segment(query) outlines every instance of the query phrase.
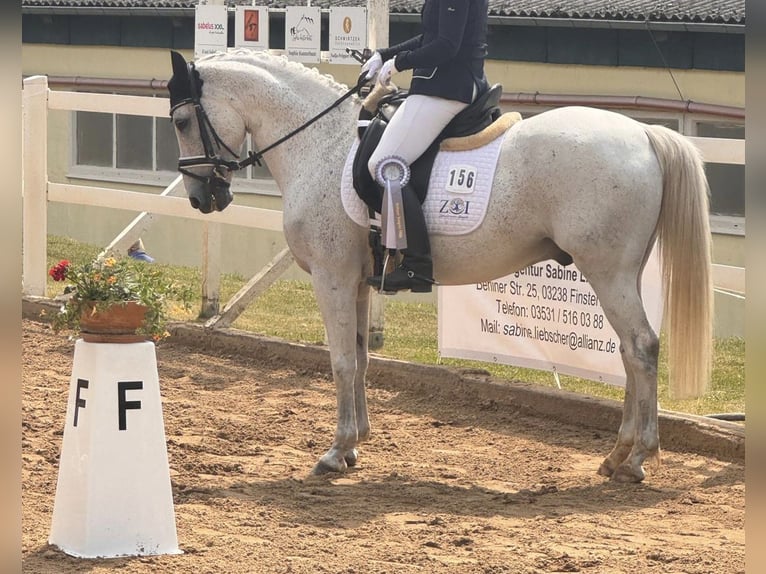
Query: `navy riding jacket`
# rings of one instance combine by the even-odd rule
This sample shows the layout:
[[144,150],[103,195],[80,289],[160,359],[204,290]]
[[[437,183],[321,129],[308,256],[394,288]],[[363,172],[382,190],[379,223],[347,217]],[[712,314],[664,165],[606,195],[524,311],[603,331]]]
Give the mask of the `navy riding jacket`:
[[413,69],[413,75],[409,93],[435,96],[467,103],[472,102],[474,95],[482,93],[489,86],[484,71],[484,60],[487,54],[487,26],[488,0],[425,0],[421,14],[421,34],[400,44],[379,50],[383,61],[395,58],[394,65],[398,71]]

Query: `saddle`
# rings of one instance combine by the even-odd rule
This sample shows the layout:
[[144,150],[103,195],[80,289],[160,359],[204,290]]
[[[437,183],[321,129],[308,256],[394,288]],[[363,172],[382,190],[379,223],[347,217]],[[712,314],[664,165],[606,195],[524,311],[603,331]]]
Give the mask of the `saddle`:
[[[369,173],[368,162],[391,118],[398,107],[408,95],[407,90],[398,90],[380,97],[373,92],[368,96],[360,113],[358,133],[360,141],[353,163],[353,185],[358,195],[373,213],[381,213],[383,195],[382,190]],[[434,161],[442,143],[448,139],[452,142],[457,138],[464,138],[475,135],[489,127],[501,117],[502,113],[499,106],[499,101],[502,94],[502,85],[495,84],[480,96],[473,103],[456,115],[418,160],[411,165],[411,181],[421,203],[424,201]]]

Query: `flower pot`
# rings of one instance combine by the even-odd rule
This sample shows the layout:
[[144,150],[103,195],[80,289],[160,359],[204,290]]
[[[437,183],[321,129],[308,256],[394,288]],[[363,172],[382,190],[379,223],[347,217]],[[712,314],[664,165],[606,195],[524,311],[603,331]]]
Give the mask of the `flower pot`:
[[118,343],[131,343],[144,341],[148,339],[148,335],[136,333],[144,324],[147,307],[136,302],[129,302],[122,304],[115,304],[101,310],[96,310],[95,304],[90,304],[82,313],[80,319],[80,336],[87,342]]

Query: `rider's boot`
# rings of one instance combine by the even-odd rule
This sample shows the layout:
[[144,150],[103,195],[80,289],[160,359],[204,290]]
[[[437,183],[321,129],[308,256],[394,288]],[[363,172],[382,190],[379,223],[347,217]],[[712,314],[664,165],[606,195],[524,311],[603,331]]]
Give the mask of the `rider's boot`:
[[422,293],[431,292],[434,283],[429,238],[424,216],[419,200],[410,185],[405,185],[402,189],[403,210],[407,236],[407,248],[402,250],[403,258],[393,271],[383,277],[379,275],[367,278],[367,283],[375,288],[384,292],[394,292],[408,289],[414,292]]

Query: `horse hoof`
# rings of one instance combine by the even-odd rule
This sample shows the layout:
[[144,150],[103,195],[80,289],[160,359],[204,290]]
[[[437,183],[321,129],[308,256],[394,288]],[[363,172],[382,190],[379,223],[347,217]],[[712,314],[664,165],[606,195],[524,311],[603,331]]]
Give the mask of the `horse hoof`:
[[597,472],[599,476],[603,476],[608,478],[613,476],[614,470],[605,460],[600,466]]
[[339,468],[328,463],[320,459],[320,460],[315,466],[312,470],[312,475],[319,476],[328,474],[333,473],[343,473],[346,469],[346,464]]
[[358,451],[354,448],[346,453],[344,459],[348,467],[352,467],[356,466],[358,458]]
[[634,471],[629,465],[620,465],[611,476],[611,479],[616,482],[625,483],[638,483],[644,480],[645,476],[645,472],[640,466],[638,472]]

